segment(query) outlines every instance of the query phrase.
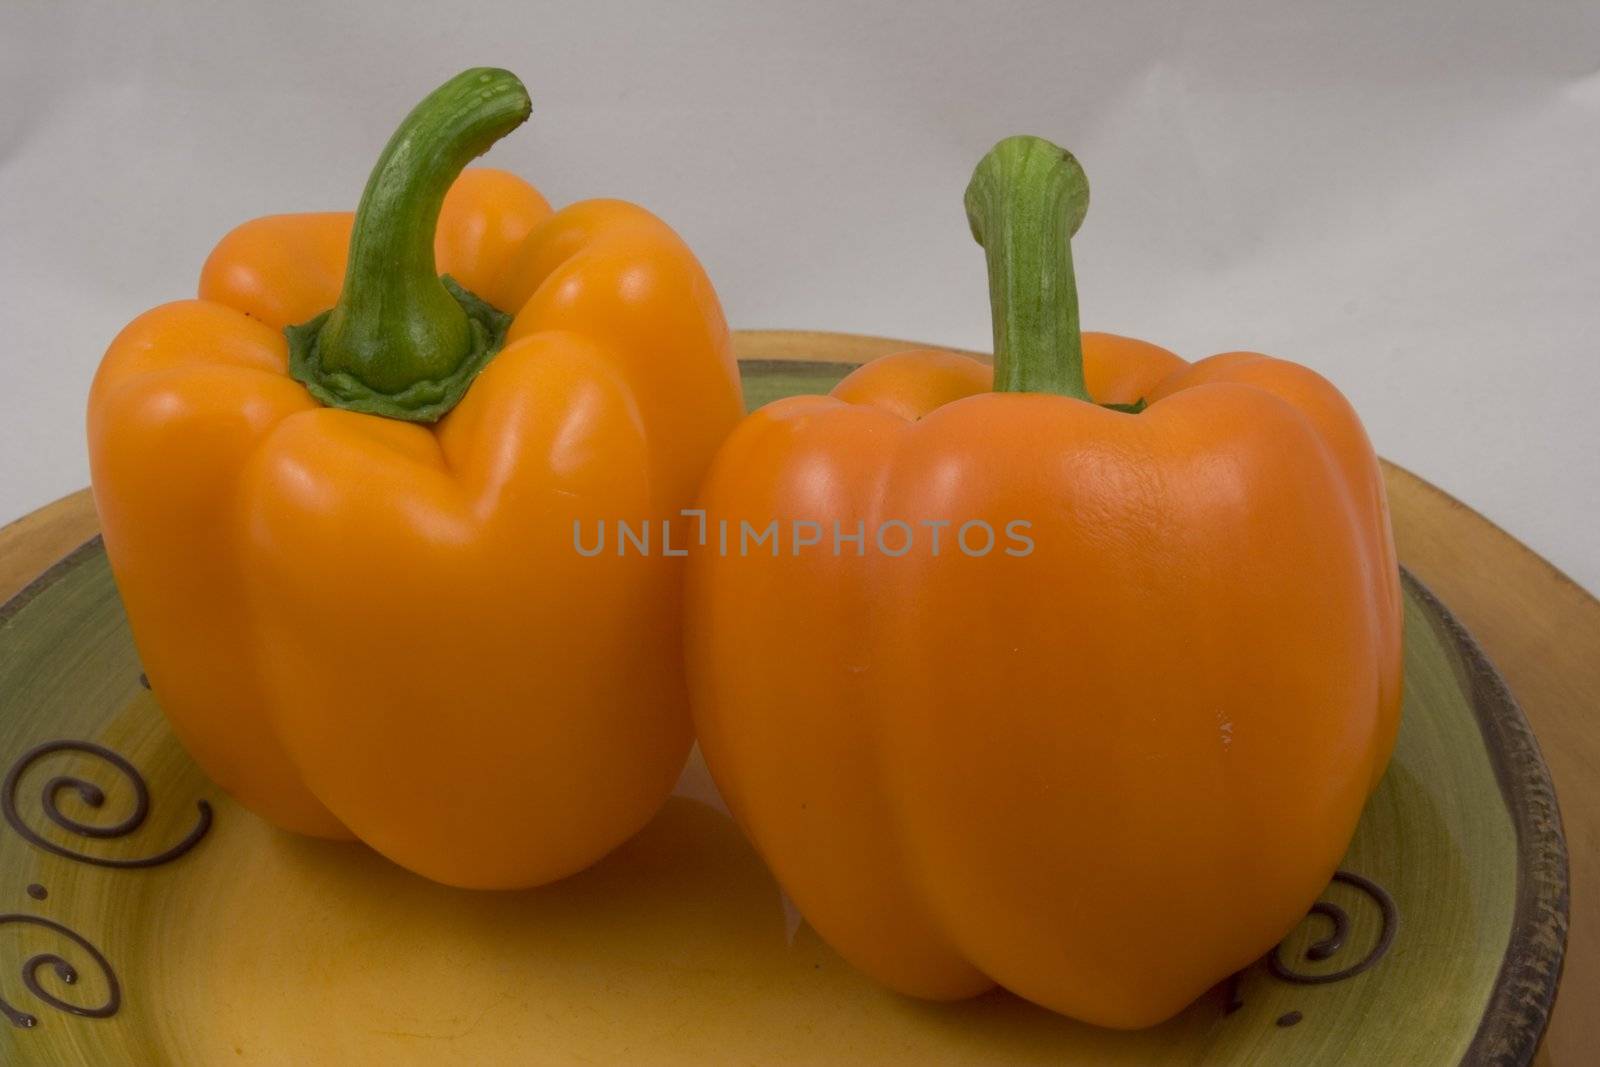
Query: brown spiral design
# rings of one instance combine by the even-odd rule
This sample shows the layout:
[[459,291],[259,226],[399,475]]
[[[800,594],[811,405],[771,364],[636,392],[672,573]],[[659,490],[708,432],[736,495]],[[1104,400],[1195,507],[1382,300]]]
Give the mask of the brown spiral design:
[[[121,1004],[121,989],[114,971],[104,955],[90,942],[68,927],[53,920],[24,914],[12,913],[0,915],[0,925],[15,923],[42,927],[58,933],[79,947],[99,968],[107,984],[108,994],[105,1003],[95,1006],[84,1006],[63,1000],[44,988],[39,981],[39,971],[47,966],[53,969],[58,979],[68,985],[75,985],[79,978],[79,972],[70,961],[55,953],[41,953],[33,955],[23,962],[21,971],[23,982],[30,994],[53,1009],[82,1017],[102,1019],[116,1014]],[[0,997],[0,1012],[16,1026],[31,1029],[40,1021],[34,1014],[17,1009]]]
[[191,850],[209,831],[214,816],[210,804],[204,800],[197,801],[199,816],[195,826],[180,842],[153,856],[130,859],[110,859],[77,852],[43,837],[23,820],[17,805],[17,792],[22,775],[40,759],[63,751],[87,754],[111,765],[131,784],[136,799],[133,811],[125,818],[111,825],[97,826],[77,820],[60,809],[60,793],[75,792],[81,802],[95,809],[105,803],[105,790],[91,781],[71,775],[55,775],[45,782],[39,801],[47,818],[69,832],[92,840],[126,837],[141,828],[151,808],[148,785],[136,767],[115,751],[89,741],[61,740],[40,744],[22,755],[10,768],[0,788],[0,801],[6,821],[27,841],[44,850],[85,864],[118,869],[148,868],[171,862]]
[[[1273,974],[1282,980],[1298,984],[1326,984],[1350,978],[1371,968],[1384,956],[1392,945],[1398,929],[1398,909],[1391,895],[1376,883],[1362,875],[1342,870],[1335,873],[1334,879],[1362,890],[1378,905],[1382,918],[1382,928],[1377,943],[1364,958],[1340,970],[1324,974],[1313,974],[1292,970],[1281,958],[1281,945],[1268,955],[1267,960]],[[1311,913],[1321,915],[1330,920],[1333,928],[1328,935],[1307,947],[1304,958],[1313,961],[1326,960],[1338,953],[1344,945],[1349,929],[1349,918],[1344,909],[1330,902],[1320,900],[1311,908]]]

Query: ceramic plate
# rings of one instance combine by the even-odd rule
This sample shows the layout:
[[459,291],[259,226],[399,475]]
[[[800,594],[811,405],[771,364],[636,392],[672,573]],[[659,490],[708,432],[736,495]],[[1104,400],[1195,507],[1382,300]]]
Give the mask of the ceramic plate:
[[[1214,990],[1164,1027],[1120,1034],[1073,1023],[1000,992],[955,1005],[924,1004],[883,991],[842,963],[794,913],[722,808],[697,756],[664,809],[647,829],[592,870],[542,890],[487,895],[444,889],[410,875],[360,847],[303,840],[272,830],[212,787],[178,746],[147,689],[102,549],[96,540],[73,553],[0,610],[0,757],[6,818],[0,841],[0,1062],[39,1064],[592,1063],[1519,1064],[1530,1061],[1553,999],[1564,947],[1567,861],[1554,794],[1534,738],[1502,682],[1446,610],[1414,581],[1406,581],[1404,722],[1393,764],[1366,811],[1340,877],[1277,952]],[[758,360],[744,365],[751,405],[788,393],[826,391],[847,366]]]

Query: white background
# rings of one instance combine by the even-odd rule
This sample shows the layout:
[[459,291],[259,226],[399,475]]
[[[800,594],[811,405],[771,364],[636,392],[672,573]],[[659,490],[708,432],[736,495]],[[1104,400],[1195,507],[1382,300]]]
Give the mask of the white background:
[[735,326],[852,330],[977,348],[989,345],[983,257],[968,235],[960,198],[972,165],[998,137],[1038,133],[1071,147],[1088,168],[1094,201],[1076,249],[1086,326],[1147,337],[1192,358],[1227,348],[1253,348],[1313,365],[1353,399],[1380,451],[1476,506],[1592,589],[1600,589],[1600,166],[1600,4],[1559,2],[1301,3],[1266,0],[1180,3],[849,3],[640,5],[573,0],[484,4],[49,5],[8,1],[0,18],[0,522],[87,483],[81,407],[97,359],[118,328],[149,305],[192,294],[199,266],[216,238],[242,219],[271,212],[351,207],[392,125],[432,86],[467,65],[506,65],[530,85],[535,117],[489,158],[532,179],[557,204],[597,194],[639,200],[673,223],[705,260]]

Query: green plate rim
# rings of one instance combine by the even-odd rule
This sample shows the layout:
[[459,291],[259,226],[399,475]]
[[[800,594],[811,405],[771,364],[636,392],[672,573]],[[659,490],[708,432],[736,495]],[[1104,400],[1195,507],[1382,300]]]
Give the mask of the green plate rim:
[[838,361],[764,358],[738,359],[742,378],[767,373],[815,374],[835,373],[841,378],[860,367],[862,363]]
[[1545,1031],[1558,989],[1565,955],[1570,905],[1568,854],[1554,785],[1535,735],[1506,683],[1471,634],[1428,587],[1402,565],[1402,585],[1425,606],[1431,623],[1447,647],[1455,650],[1491,765],[1516,833],[1517,882],[1511,934],[1483,1016],[1461,1063],[1467,1067],[1531,1063]]
[[[1400,571],[1403,587],[1426,607],[1429,620],[1447,647],[1454,650],[1502,797],[1510,814],[1516,835],[1517,883],[1511,934],[1479,1026],[1461,1061],[1464,1067],[1530,1064],[1548,1024],[1560,981],[1567,941],[1570,901],[1568,852],[1555,788],[1536,737],[1507,684],[1470,633],[1429,588],[1402,565]],[[95,535],[46,569],[0,606],[0,629],[4,628],[23,607],[91,554],[103,551],[102,536]]]

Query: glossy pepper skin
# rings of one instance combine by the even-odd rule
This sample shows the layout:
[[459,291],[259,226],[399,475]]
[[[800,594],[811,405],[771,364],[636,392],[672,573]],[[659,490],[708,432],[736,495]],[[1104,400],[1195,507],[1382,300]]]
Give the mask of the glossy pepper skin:
[[[1043,1006],[1100,1025],[1128,1029],[1158,1023],[1270,949],[1305,915],[1336,869],[1395,742],[1400,702],[1400,596],[1379,467],[1356,415],[1332,385],[1303,366],[1238,352],[1189,364],[1155,345],[1097,333],[1079,338],[1066,240],[1081,218],[1071,157],[1035,138],[1002,141],[976,175],[968,206],[989,255],[996,312],[996,366],[935,350],[896,354],[861,367],[826,396],[783,399],[751,415],[721,448],[700,495],[708,518],[784,530],[782,548],[698,552],[690,561],[687,645],[696,728],[707,763],[731,809],[807,920],[848,960],[896,990],[930,999],[969,997],[998,983]],[[959,527],[977,519],[995,531],[994,549],[982,556],[961,550]],[[794,552],[788,532],[796,521],[821,524],[820,546]],[[867,540],[832,549],[834,527]],[[1021,519],[1032,551],[1004,531]],[[987,539],[975,525],[965,541],[976,554]]]
[[[244,224],[224,238],[204,266],[198,299],[161,306],[133,321],[110,346],[93,385],[88,415],[93,484],[106,546],[152,688],[184,745],[218,783],[268,820],[304,834],[359,838],[402,865],[446,884],[498,888],[540,884],[585,867],[644,825],[671,789],[692,741],[679,642],[682,560],[660,555],[577,555],[573,525],[674,516],[690,499],[713,450],[741,413],[741,397],[727,328],[711,285],[691,252],[664,223],[632,204],[593,199],[553,213],[536,189],[509,173],[449,164],[431,174],[438,228],[421,212],[427,280],[441,273],[512,317],[504,344],[451,410],[434,424],[326,406],[289,374],[285,331],[340,303],[355,216],[345,213],[273,216]],[[469,71],[454,81],[511,80],[504,72]]]

